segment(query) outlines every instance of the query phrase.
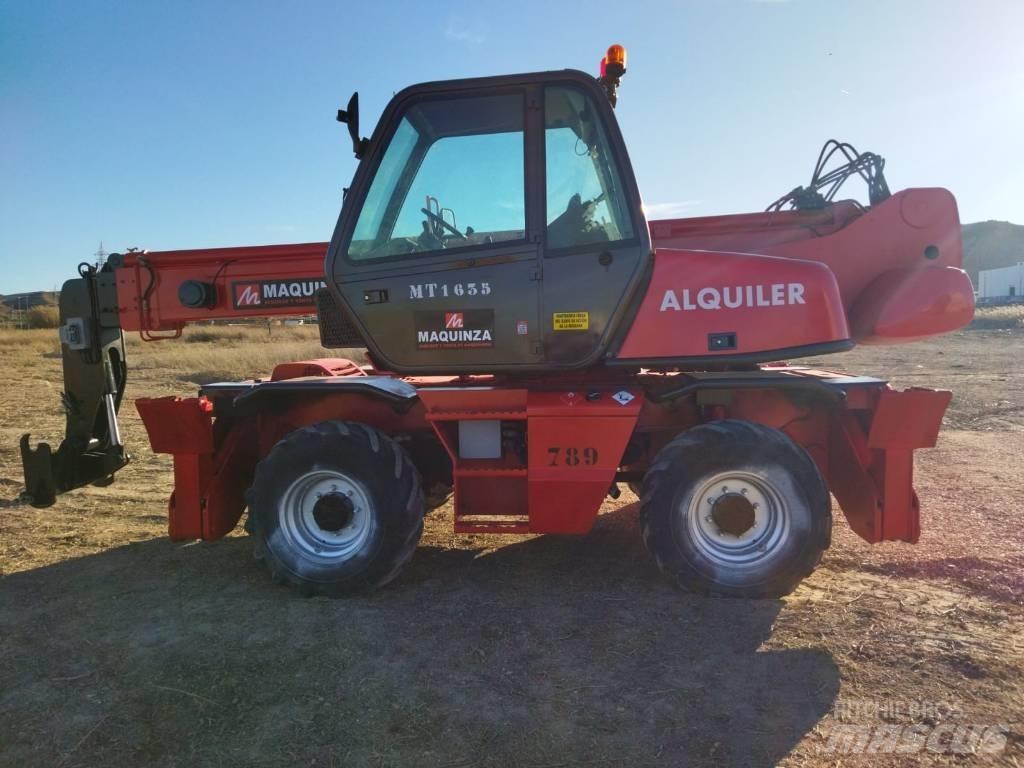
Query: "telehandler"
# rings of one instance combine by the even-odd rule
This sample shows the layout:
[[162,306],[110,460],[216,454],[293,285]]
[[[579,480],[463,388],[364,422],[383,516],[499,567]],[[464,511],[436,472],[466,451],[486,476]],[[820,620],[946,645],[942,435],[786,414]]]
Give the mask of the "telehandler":
[[[831,493],[855,533],[870,542],[918,540],[920,511],[913,485],[913,450],[934,445],[951,393],[921,387],[898,391],[882,380],[777,362],[850,350],[855,344],[901,344],[958,329],[973,317],[973,291],[964,270],[957,203],[944,188],[888,190],[882,157],[833,141],[825,145],[809,184],[783,196],[762,213],[648,221],[613,109],[626,51],[611,46],[596,77],[573,70],[425,83],[403,90],[391,100],[369,139],[360,136],[357,93],[337,118],[348,125],[358,165],[330,243],[115,254],[99,270],[85,265],[60,293],[66,435],[58,450],[21,438],[27,497],[41,507],[73,488],[106,484],[129,459],[116,422],[127,378],[122,331],[137,331],[147,340],[176,338],[190,322],[317,313],[323,347],[365,348],[368,365],[337,358],[280,363],[266,379],[208,384],[195,396],[137,399],[153,451],[174,455],[174,488],[168,508],[171,539],[217,539],[242,519],[273,578],[308,594],[342,595],[375,588],[393,580],[415,551],[427,507],[453,493],[455,531],[467,533],[587,533],[605,497],[627,483],[639,493],[641,538],[662,572],[686,589],[723,596],[766,597],[787,594],[815,567],[831,540]],[[868,183],[868,205],[834,197],[844,181],[857,175]]]

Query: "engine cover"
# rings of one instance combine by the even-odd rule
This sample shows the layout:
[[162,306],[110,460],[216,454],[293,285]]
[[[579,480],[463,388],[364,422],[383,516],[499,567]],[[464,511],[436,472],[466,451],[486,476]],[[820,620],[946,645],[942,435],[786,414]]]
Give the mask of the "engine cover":
[[619,361],[640,361],[663,365],[672,360],[705,362],[710,358],[762,361],[783,356],[835,351],[852,345],[838,285],[831,270],[822,263],[768,256],[691,250],[656,249],[652,278],[630,329],[617,356]]

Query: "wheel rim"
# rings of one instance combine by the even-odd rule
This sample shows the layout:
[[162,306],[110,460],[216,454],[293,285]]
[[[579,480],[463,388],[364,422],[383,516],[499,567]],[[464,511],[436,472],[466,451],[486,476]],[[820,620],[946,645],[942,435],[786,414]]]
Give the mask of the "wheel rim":
[[372,508],[368,493],[361,483],[340,472],[332,470],[314,470],[294,480],[281,497],[278,506],[280,528],[293,546],[309,557],[331,561],[347,560],[359,552],[369,537],[373,527]]
[[789,529],[789,511],[781,493],[769,482],[762,477],[743,472],[724,472],[712,476],[700,485],[680,512],[684,514],[692,543],[701,554],[719,565],[736,567],[754,565],[772,558],[781,548]]

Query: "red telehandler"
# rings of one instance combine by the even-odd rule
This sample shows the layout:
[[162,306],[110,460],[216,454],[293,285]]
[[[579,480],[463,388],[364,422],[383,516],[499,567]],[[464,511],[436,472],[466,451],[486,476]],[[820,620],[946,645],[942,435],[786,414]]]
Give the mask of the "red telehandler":
[[[964,271],[957,203],[945,189],[888,190],[880,157],[834,141],[826,144],[809,184],[786,194],[763,213],[648,222],[613,110],[626,52],[612,45],[597,78],[572,70],[420,84],[395,95],[369,139],[359,136],[357,94],[337,116],[348,128],[359,163],[330,243],[116,254],[99,271],[84,265],[60,294],[67,427],[58,451],[21,439],[27,496],[39,507],[53,504],[57,494],[89,484],[107,484],[128,459],[115,419],[127,381],[122,331],[137,331],[147,340],[175,338],[189,322],[316,312],[325,348],[365,348],[369,365],[336,358],[280,363],[268,379],[204,385],[196,396],[136,400],[154,451],[175,457],[168,532],[173,540],[216,539],[233,530],[247,509],[246,527],[274,578],[309,594],[339,595],[371,589],[392,580],[414,553],[426,508],[424,491],[454,493],[454,529],[467,533],[586,533],[605,498],[623,482],[638,490],[643,541],[664,574],[688,589],[732,597],[785,595],[814,568],[830,541],[832,494],[855,532],[869,542],[919,539],[919,505],[912,484],[913,450],[934,445],[951,393],[921,388],[898,391],[882,380],[775,362],[847,350],[857,344],[900,344],[960,328],[972,318],[974,293]],[[869,205],[834,198],[851,176],[867,182]]]

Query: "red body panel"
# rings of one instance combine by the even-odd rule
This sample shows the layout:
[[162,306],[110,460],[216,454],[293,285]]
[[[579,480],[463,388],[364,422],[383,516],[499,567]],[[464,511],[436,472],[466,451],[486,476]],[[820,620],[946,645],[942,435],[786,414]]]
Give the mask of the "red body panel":
[[[854,531],[867,541],[900,540],[915,543],[920,535],[920,513],[918,500],[913,488],[913,449],[935,446],[943,415],[951,398],[951,392],[915,388],[900,392],[887,387],[878,392],[865,419],[857,419],[855,411],[837,415],[829,436],[828,484]],[[865,420],[869,425],[867,431],[861,426]]]
[[964,271],[949,267],[939,267],[923,270],[902,269],[885,272],[863,290],[851,310],[851,323],[854,335],[861,344],[889,344],[904,343],[951,331],[964,326],[972,320],[974,309],[973,289]]
[[213,433],[212,406],[206,399],[166,397],[156,399],[142,398],[136,399],[136,407],[146,427],[153,452],[173,454],[175,487],[168,505],[168,531],[170,539],[177,540],[218,538],[230,531],[237,519],[225,531],[212,520],[204,519],[204,496],[212,490],[211,481],[215,443]]
[[[851,203],[841,203],[820,211],[792,211],[731,215],[650,222],[649,227],[656,248],[684,248],[756,253],[817,261],[827,265],[835,276],[846,307],[850,307],[865,287],[883,272],[904,268],[962,267],[963,257],[959,218],[954,197],[945,189],[928,188],[903,190],[869,209],[861,210]],[[925,258],[925,250],[931,244],[939,250],[935,259]]]
[[[585,533],[590,530],[599,508],[613,483],[628,441],[633,432],[643,401],[642,393],[634,388],[603,392],[600,400],[588,401],[584,391],[556,392],[530,392],[528,399],[528,491],[530,530],[536,532]],[[615,393],[625,393],[634,398],[623,404],[612,398]]]
[[963,326],[973,315],[973,290],[966,273],[962,272],[962,241],[955,199],[946,189],[904,189],[864,212],[852,203],[841,203],[820,211],[793,211],[658,221],[649,223],[655,248],[683,248],[754,253],[820,262],[828,267],[834,276],[856,340],[863,343],[894,343],[944,333]]
[[[612,484],[644,400],[637,388],[618,389],[613,382],[594,382],[586,391],[569,388],[552,391],[536,391],[523,388],[422,388],[419,395],[426,405],[426,415],[452,460],[456,511],[455,530],[534,533],[584,533],[591,528],[596,513]],[[527,456],[511,455],[506,449],[500,459],[461,459],[456,430],[457,422],[468,419],[526,422]]]
[[168,503],[168,535],[172,540],[217,539],[234,529],[245,507],[244,493],[250,483],[252,471],[258,456],[253,439],[256,427],[251,421],[230,430],[212,419],[212,405],[206,398],[137,398],[136,407],[145,424],[154,452],[173,454],[175,486]]
[[278,381],[303,377],[330,376],[366,376],[365,371],[357,364],[347,358],[321,358],[316,360],[284,362],[276,365],[271,375],[271,381]]
[[[831,270],[819,263],[773,257],[704,251],[657,249],[652,280],[618,355],[622,359],[654,360],[662,358],[742,355],[846,340],[850,338],[838,288]],[[726,338],[727,348],[715,348],[714,337]]]

